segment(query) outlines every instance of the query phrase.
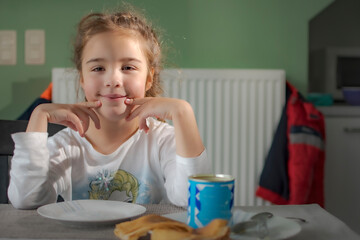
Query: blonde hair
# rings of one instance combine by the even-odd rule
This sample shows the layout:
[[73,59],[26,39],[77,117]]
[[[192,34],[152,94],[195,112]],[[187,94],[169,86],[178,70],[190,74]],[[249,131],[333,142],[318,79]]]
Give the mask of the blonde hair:
[[162,61],[161,44],[155,31],[142,15],[132,10],[128,10],[123,12],[109,13],[92,13],[83,17],[79,23],[74,45],[73,61],[77,69],[81,74],[82,66],[82,62],[83,50],[90,38],[97,34],[105,32],[116,31],[120,31],[131,36],[137,37],[139,36],[142,38],[144,47],[143,51],[147,60],[148,70],[148,76],[153,72],[152,80],[153,80],[151,88],[145,93],[145,97],[155,97],[161,95],[163,91],[160,79],[160,72],[163,66]]

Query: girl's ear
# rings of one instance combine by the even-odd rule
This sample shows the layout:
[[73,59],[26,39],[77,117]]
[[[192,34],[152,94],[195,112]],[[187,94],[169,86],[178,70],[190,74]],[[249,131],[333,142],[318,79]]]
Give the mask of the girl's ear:
[[149,72],[146,82],[145,89],[145,91],[147,91],[152,87],[153,81],[154,72],[154,68],[152,68]]

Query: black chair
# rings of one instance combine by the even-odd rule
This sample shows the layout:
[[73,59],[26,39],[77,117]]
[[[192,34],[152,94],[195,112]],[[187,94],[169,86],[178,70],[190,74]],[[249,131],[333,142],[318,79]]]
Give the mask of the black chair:
[[[0,120],[0,203],[9,203],[7,193],[7,189],[9,185],[9,172],[11,160],[14,150],[14,143],[11,137],[11,133],[21,132],[25,132],[28,122],[29,121],[23,120]],[[48,130],[49,136],[53,135],[65,127],[61,125],[48,123]]]

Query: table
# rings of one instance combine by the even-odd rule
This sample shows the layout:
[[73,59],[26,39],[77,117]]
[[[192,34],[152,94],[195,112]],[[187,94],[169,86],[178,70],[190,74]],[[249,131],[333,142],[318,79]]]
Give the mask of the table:
[[[117,239],[113,233],[114,226],[103,227],[99,228],[86,228],[74,227],[62,224],[54,220],[48,219],[41,216],[34,210],[18,210],[9,204],[0,204],[0,239],[111,239],[115,240]],[[307,223],[302,224],[302,231],[297,235],[291,238],[291,240],[310,239],[324,240],[339,239],[345,240],[360,239],[360,236],[357,234],[341,221],[326,211],[316,204],[310,204],[308,205],[277,205],[265,206],[237,207],[244,211],[255,212],[259,212],[266,211],[271,212],[275,215],[286,217],[299,217],[307,220]],[[185,209],[171,205],[144,205],[147,209],[146,214],[156,213],[160,215],[185,211]]]

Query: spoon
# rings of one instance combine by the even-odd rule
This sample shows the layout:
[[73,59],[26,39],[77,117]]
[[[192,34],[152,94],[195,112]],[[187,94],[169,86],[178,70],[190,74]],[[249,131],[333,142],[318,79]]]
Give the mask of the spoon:
[[[256,235],[260,238],[262,239],[266,237],[269,233],[269,231],[267,225],[267,220],[273,217],[274,216],[272,213],[268,212],[261,212],[259,213],[254,215],[247,221],[245,221],[238,223],[231,227],[231,232],[235,234],[244,234],[248,228],[249,229],[256,227]],[[307,220],[301,218],[293,217],[284,217],[292,220],[296,220],[302,223],[307,223]]]
[[[273,217],[273,214],[269,212],[262,212],[257,214],[250,218],[253,219],[257,219],[261,218],[260,219],[265,217],[269,218]],[[303,219],[304,218],[294,217],[284,217],[287,219],[295,220],[300,222],[303,223],[307,223],[307,220]]]
[[269,231],[267,225],[267,220],[274,216],[272,215],[274,214],[267,212],[263,212],[256,214],[249,219],[251,220],[238,223],[231,227],[231,232],[238,234],[244,233],[246,230],[252,228],[256,226],[256,230],[257,234],[261,239],[266,237],[269,233]]

